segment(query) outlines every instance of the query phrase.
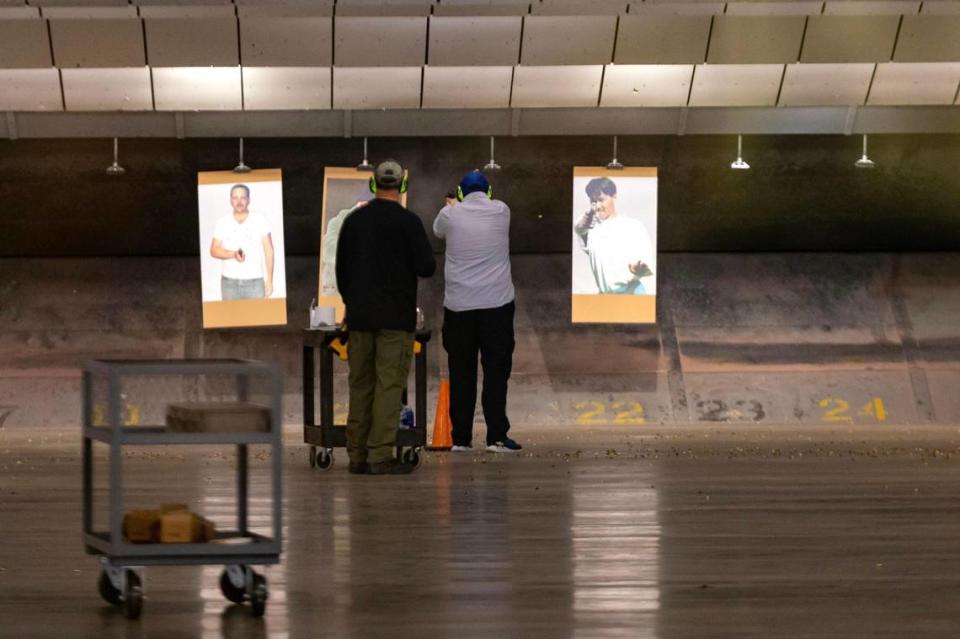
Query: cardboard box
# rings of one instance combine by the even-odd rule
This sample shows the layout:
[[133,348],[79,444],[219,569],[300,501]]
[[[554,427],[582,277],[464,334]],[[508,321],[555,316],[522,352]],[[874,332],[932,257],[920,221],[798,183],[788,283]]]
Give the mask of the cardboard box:
[[157,543],[160,538],[160,531],[161,513],[157,510],[134,510],[126,513],[123,522],[123,535],[126,541],[132,543]]
[[246,402],[180,402],[167,405],[166,424],[169,430],[176,432],[233,433],[270,432],[271,411],[266,407]]
[[189,509],[186,504],[178,503],[168,503],[166,504],[161,504],[160,509],[160,515],[165,514],[170,512],[183,511],[188,511]]
[[216,530],[215,526],[213,522],[205,518],[201,518],[203,525],[203,533],[201,541],[206,542],[213,542],[216,538]]
[[159,538],[162,543],[203,543],[215,539],[216,533],[214,523],[188,510],[174,510],[163,514],[160,518],[160,529]]
[[165,543],[195,543],[201,539],[202,531],[202,523],[199,516],[189,511],[179,510],[163,514],[161,518],[160,533],[160,542]]

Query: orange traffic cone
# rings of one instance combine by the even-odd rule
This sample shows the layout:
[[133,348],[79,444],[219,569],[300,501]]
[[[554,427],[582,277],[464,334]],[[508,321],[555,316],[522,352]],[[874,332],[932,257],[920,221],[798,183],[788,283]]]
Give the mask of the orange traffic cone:
[[431,443],[426,450],[437,451],[449,451],[452,447],[452,427],[449,412],[449,381],[441,379],[436,408],[433,433]]

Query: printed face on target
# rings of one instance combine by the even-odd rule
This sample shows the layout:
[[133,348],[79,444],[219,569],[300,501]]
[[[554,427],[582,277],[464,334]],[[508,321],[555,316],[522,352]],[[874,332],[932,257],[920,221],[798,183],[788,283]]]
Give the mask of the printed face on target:
[[235,215],[242,215],[247,212],[250,200],[249,188],[243,186],[236,186],[230,192],[231,205]]

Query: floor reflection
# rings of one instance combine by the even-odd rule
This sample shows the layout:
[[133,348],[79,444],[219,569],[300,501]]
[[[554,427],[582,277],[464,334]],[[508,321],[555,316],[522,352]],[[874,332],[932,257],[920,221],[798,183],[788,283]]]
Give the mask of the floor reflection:
[[639,476],[633,481],[624,482],[600,473],[582,472],[572,482],[573,500],[570,529],[573,563],[573,604],[576,626],[574,637],[656,637],[655,616],[660,607],[659,572],[659,553],[661,529],[658,520],[658,496],[647,477]]
[[[956,539],[960,532],[956,509],[960,457],[910,457],[915,446],[895,442],[904,451],[880,455],[873,443],[862,456],[817,456],[759,459],[715,455],[705,459],[541,452],[527,456],[433,455],[410,478],[349,476],[342,462],[324,474],[308,467],[301,446],[291,446],[285,455],[284,550],[280,565],[257,568],[268,577],[270,597],[262,620],[226,600],[218,588],[222,566],[150,566],[144,570],[146,599],[142,619],[133,622],[100,600],[95,586],[100,567],[79,545],[79,452],[65,444],[53,454],[30,446],[1,448],[7,457],[0,500],[5,544],[0,545],[0,636],[111,638],[170,637],[289,639],[303,637],[381,637],[569,639],[606,638],[692,639],[713,636],[777,637],[842,636],[955,636],[958,605],[950,585],[957,572]],[[130,508],[182,500],[226,528],[235,523],[235,484],[231,465],[205,452],[198,459],[153,451],[124,459],[130,487],[139,491]],[[250,521],[266,531],[269,524],[269,481],[253,476]]]

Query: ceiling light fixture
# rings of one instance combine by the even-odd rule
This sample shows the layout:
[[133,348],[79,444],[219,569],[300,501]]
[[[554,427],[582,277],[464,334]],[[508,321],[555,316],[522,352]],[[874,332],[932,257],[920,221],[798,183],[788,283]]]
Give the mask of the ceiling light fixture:
[[494,136],[490,136],[490,160],[483,168],[483,170],[488,171],[497,171],[501,169],[501,166],[495,162],[494,153]]
[[742,159],[742,135],[738,135],[737,140],[737,159],[730,164],[731,169],[738,170],[745,170],[750,169],[750,165]]
[[606,165],[609,170],[624,170],[624,165],[617,160],[618,135],[613,137],[613,158],[611,162]]
[[124,174],[125,170],[118,162],[118,139],[113,137],[113,163],[105,169],[106,174],[110,176],[120,176]]
[[368,158],[368,141],[367,137],[363,137],[363,158],[361,163],[357,165],[356,170],[359,171],[373,171],[374,167],[369,163]]
[[236,173],[248,173],[252,171],[251,167],[244,163],[244,140],[241,136],[239,139],[239,161],[238,165],[234,167],[233,172]]
[[855,167],[863,169],[871,169],[875,167],[875,163],[868,157],[868,148],[867,134],[863,134],[863,148],[862,157],[855,162]]

